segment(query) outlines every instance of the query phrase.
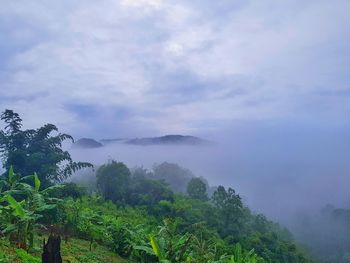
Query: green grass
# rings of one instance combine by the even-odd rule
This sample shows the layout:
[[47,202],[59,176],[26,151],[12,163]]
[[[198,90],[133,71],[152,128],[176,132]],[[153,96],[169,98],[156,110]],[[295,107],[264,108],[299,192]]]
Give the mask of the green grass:
[[[93,245],[92,251],[89,251],[89,242],[81,239],[72,238],[66,243],[62,240],[61,247],[61,254],[64,263],[125,263],[130,261],[121,258],[113,252],[110,251],[106,248],[97,244]],[[41,251],[40,246],[41,248],[42,237],[37,240],[36,244],[37,250],[31,255],[26,256],[26,253],[22,253],[25,251],[16,252],[15,247],[5,240],[0,240],[0,263],[28,263],[41,262],[40,257]]]
[[68,243],[62,242],[61,247],[61,254],[64,262],[65,262],[76,263],[84,262],[89,263],[97,263],[101,262],[110,263],[123,263],[127,261],[118,257],[115,253],[110,251],[104,247],[97,244],[93,245],[92,251],[89,251],[89,242],[84,240],[76,239],[70,239]]

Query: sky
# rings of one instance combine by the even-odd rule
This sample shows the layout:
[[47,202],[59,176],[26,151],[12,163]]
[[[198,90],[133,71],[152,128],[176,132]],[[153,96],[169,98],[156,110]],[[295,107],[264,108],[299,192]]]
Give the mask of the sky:
[[346,0],[273,1],[231,0],[212,1],[208,0],[121,0],[79,1],[75,0],[41,1],[12,0],[2,2],[0,10],[0,109],[13,109],[21,115],[26,127],[37,127],[45,123],[54,123],[63,131],[78,137],[113,138],[120,137],[151,136],[176,133],[208,136],[233,129],[243,123],[282,123],[281,127],[303,127],[347,130],[350,125],[349,119],[350,107],[350,15],[350,2]]

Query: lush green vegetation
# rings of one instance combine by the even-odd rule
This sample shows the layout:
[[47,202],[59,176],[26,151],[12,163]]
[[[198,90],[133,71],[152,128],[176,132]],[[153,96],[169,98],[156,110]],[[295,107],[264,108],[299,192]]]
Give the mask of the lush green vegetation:
[[6,110],[2,113],[1,118],[5,124],[5,129],[0,131],[0,152],[3,158],[3,166],[7,172],[12,165],[17,173],[21,176],[37,173],[42,185],[47,186],[53,183],[60,182],[68,177],[81,168],[92,167],[90,163],[76,162],[73,161],[68,151],[62,150],[62,142],[68,139],[74,141],[70,135],[59,133],[53,137],[52,133],[58,131],[57,127],[51,124],[47,124],[37,129],[32,129],[22,130],[22,120],[19,115],[11,110]]
[[[61,245],[61,253],[63,262],[80,263],[78,262],[91,263],[101,262],[116,263],[123,263],[128,261],[120,257],[114,252],[105,247],[95,243],[92,251],[90,251],[89,246],[89,242],[81,239],[73,238],[68,242],[63,242]],[[8,240],[2,239],[0,242],[0,262],[3,263],[11,262],[38,263],[42,261],[40,255],[41,251],[37,250],[29,253],[22,249],[15,248]],[[41,238],[45,238],[45,236],[38,236],[35,241],[35,246],[39,247],[42,242]]]
[[[4,167],[8,172],[1,178],[0,197],[0,229],[2,236],[0,245],[8,251],[15,251],[10,254],[0,253],[0,262],[38,262],[39,243],[38,236],[46,236],[48,229],[60,234],[64,240],[62,247],[64,257],[72,262],[122,262],[109,254],[113,253],[133,262],[210,262],[214,263],[257,262],[312,262],[292,238],[288,231],[261,215],[254,214],[244,205],[240,196],[231,188],[217,187],[211,196],[208,192],[208,185],[203,179],[194,177],[190,171],[175,164],[163,163],[154,167],[153,172],[140,168],[130,169],[121,162],[111,161],[98,168],[96,174],[96,192],[91,194],[73,183],[56,184],[66,178],[73,170],[90,165],[73,163],[68,153],[61,150],[61,141],[69,135],[50,136],[52,129],[29,131],[20,131],[20,117],[11,111],[6,111],[2,117],[8,125],[1,133],[0,145],[3,150]],[[61,159],[66,161],[61,169]],[[37,148],[33,147],[34,141],[38,143]],[[76,244],[85,244],[78,249]],[[101,252],[108,249],[111,253]],[[48,157],[47,163],[43,154]],[[38,174],[32,169],[38,169]],[[78,251],[66,254],[77,249]],[[11,165],[12,161],[16,170]]]

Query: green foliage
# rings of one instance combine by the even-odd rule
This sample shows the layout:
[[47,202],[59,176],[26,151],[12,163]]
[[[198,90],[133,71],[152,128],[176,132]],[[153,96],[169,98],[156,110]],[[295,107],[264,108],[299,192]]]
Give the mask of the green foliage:
[[114,161],[111,161],[110,163],[103,165],[98,169],[96,174],[97,178],[97,186],[101,194],[106,200],[110,200],[120,204],[125,204],[128,196],[128,190],[130,186],[131,175],[130,171],[127,166],[123,163]]
[[190,170],[183,168],[176,164],[165,162],[162,163],[158,165],[154,165],[153,170],[153,174],[151,174],[152,178],[158,180],[164,180],[170,187],[174,192],[179,193],[185,193],[187,189],[187,186],[192,177],[194,177],[193,173]]
[[92,249],[92,247],[94,240],[103,240],[104,236],[103,219],[100,215],[94,212],[93,210],[86,208],[80,212],[79,219],[76,226],[78,231],[84,235],[84,237],[90,239],[90,252]]
[[109,247],[116,252],[121,255],[127,256],[130,255],[132,246],[131,241],[131,226],[144,222],[146,218],[149,221],[142,213],[127,209],[123,212],[117,208],[114,204],[104,202],[97,198],[88,197],[80,200],[66,199],[63,205],[64,213],[67,217],[64,221],[65,228],[70,230],[79,236],[88,240],[101,243]]
[[131,179],[130,188],[128,191],[128,195],[127,202],[130,205],[144,205],[148,206],[149,211],[154,211],[157,205],[161,200],[165,200],[172,201],[174,197],[173,193],[163,181],[153,180],[146,177],[150,175],[148,175],[146,170],[141,168],[137,168],[137,169],[133,171]]
[[[2,183],[5,187],[5,191],[0,193],[0,201],[3,205],[0,208],[0,217],[1,221],[0,225],[0,229],[3,234],[7,235],[16,242],[18,248],[29,249],[33,248],[35,229],[39,227],[38,220],[42,217],[44,212],[55,207],[54,200],[49,198],[45,198],[46,193],[51,189],[40,191],[40,181],[37,175],[27,176],[21,178],[14,173],[12,165],[9,170],[9,174],[7,180],[2,180]],[[33,186],[23,182],[30,179],[33,179]]]
[[70,197],[75,198],[73,199],[84,197],[82,196],[87,195],[87,191],[85,187],[80,186],[75,183],[71,182],[67,183],[62,183],[62,187],[57,189],[51,193],[51,197],[62,198]]
[[109,163],[101,166],[97,171],[97,186],[101,194],[106,200],[110,200],[120,205],[130,205],[134,206],[139,205],[146,205],[150,211],[153,211],[158,202],[162,200],[173,200],[173,193],[163,181],[149,179],[148,176],[147,171],[141,168],[137,168],[131,173],[129,169],[121,162],[112,161]]
[[187,186],[187,195],[194,199],[197,199],[205,201],[208,200],[207,191],[207,187],[206,185],[201,178],[197,177],[193,177],[189,182]]
[[11,257],[10,257],[4,253],[0,251],[0,263],[10,263],[11,261]]
[[215,192],[213,193],[212,200],[216,208],[216,213],[219,219],[217,222],[217,226],[219,233],[225,237],[231,235],[231,236],[239,234],[242,228],[243,218],[244,220],[243,205],[240,196],[236,194],[234,190],[230,187],[227,191],[223,186],[219,186]]
[[159,262],[184,262],[187,258],[186,256],[189,252],[192,235],[188,234],[181,235],[181,234],[177,232],[177,223],[170,219],[165,219],[163,225],[159,227],[159,231],[157,236],[150,234],[150,243],[152,250],[148,249],[145,247],[134,247],[157,257]]
[[72,238],[68,243],[62,242],[61,245],[61,252],[64,263],[68,262],[73,263],[97,263],[101,262],[105,263],[115,263],[130,262],[123,259],[116,255],[117,254],[106,247],[95,243],[94,244],[92,251],[90,251],[90,242],[75,238]]
[[[311,261],[296,245],[289,233],[261,215],[255,215],[243,204],[239,195],[231,188],[225,189],[222,185],[216,189],[209,201],[206,194],[207,184],[200,179],[193,177],[191,172],[176,165],[165,163],[154,167],[153,173],[141,168],[135,169],[132,174],[127,166],[121,162],[111,161],[97,169],[97,186],[102,196],[88,195],[75,184],[55,185],[49,187],[42,181],[39,173],[28,176],[14,173],[13,166],[8,167],[8,177],[0,181],[0,230],[10,241],[23,250],[17,250],[17,257],[26,262],[37,262],[27,253],[34,245],[35,236],[41,223],[57,222],[57,228],[70,235],[84,239],[89,243],[87,252],[68,259],[72,262],[98,262],[99,258],[93,251],[101,244],[115,252],[136,262],[191,263],[262,263],[267,262],[306,263]],[[12,142],[6,145],[9,154],[7,158],[13,153],[21,154],[29,149],[26,144],[19,143],[22,134],[21,121],[17,115],[7,111],[5,118],[12,118],[1,138],[5,141],[11,137]],[[166,182],[176,191],[183,192],[185,182],[189,195],[172,192]],[[50,157],[44,165],[53,166]],[[28,133],[31,137],[40,131],[36,130]],[[15,133],[20,134],[18,138],[12,137]],[[45,139],[52,138],[46,132]],[[56,198],[70,196],[62,200]],[[54,141],[53,148],[57,146]],[[45,134],[45,130],[39,132]]]
[[[174,202],[167,201],[171,212],[162,216],[163,220],[154,217],[141,207],[119,207],[109,202],[105,202],[97,197],[85,197],[75,200],[69,198],[64,201],[63,206],[70,219],[65,222],[75,229],[75,234],[90,241],[104,245],[121,255],[128,257],[136,262],[202,262],[221,263],[240,262],[244,263],[281,262],[311,262],[292,243],[283,237],[278,227],[260,216],[256,216],[248,213],[242,208],[243,213],[247,222],[242,227],[241,234],[233,238],[223,238],[219,235],[213,222],[220,220],[214,213],[217,208],[206,202],[189,198],[185,196],[175,196]],[[213,217],[206,216],[206,209]]]
[[[75,238],[71,238],[68,242],[61,242],[61,254],[63,263],[103,263],[125,263],[130,261],[121,258],[114,252],[105,247],[98,244],[94,243],[94,247],[92,251],[90,251],[90,246],[89,241],[84,240]],[[42,251],[38,250],[33,254],[28,253],[23,250],[15,249],[8,244],[4,239],[0,239],[0,263],[40,262],[41,262],[40,252]],[[37,238],[35,243],[37,247],[41,246],[42,242],[42,238]]]
[[25,250],[21,249],[16,249],[16,253],[17,255],[20,259],[22,263],[41,263],[41,258],[32,256],[33,255],[28,254]]
[[261,258],[257,256],[258,255],[254,253],[254,249],[253,249],[248,252],[243,251],[242,246],[238,242],[234,247],[234,251],[233,255],[228,258],[230,258],[229,262],[232,263],[254,263],[263,262],[265,261]]
[[[295,244],[288,233],[277,225],[267,220],[264,216],[252,214],[248,208],[244,206],[239,195],[232,189],[219,186],[213,194],[211,202],[201,199],[173,193],[168,189],[164,183],[148,178],[154,178],[145,170],[141,168],[135,170],[131,174],[124,164],[116,162],[110,162],[99,169],[98,179],[105,187],[109,187],[107,192],[112,194],[109,199],[105,194],[104,199],[97,196],[84,196],[78,199],[68,198],[60,206],[62,216],[61,221],[62,226],[72,234],[90,241],[90,248],[93,252],[95,244],[103,244],[120,255],[127,257],[137,262],[209,262],[213,263],[250,262],[270,262],[274,263],[283,262],[311,262]],[[108,199],[113,201],[104,201]]]
[[37,173],[42,185],[47,186],[53,182],[60,182],[68,177],[74,172],[85,167],[92,167],[90,163],[77,162],[73,162],[70,155],[67,151],[62,150],[62,144],[66,139],[74,141],[70,135],[59,133],[53,137],[52,132],[58,132],[57,126],[51,124],[47,124],[37,129],[27,130],[21,130],[22,124],[22,120],[19,115],[11,110],[6,110],[2,113],[1,118],[5,123],[5,129],[0,131],[0,152],[3,159],[3,166],[7,172],[12,164],[19,176]]

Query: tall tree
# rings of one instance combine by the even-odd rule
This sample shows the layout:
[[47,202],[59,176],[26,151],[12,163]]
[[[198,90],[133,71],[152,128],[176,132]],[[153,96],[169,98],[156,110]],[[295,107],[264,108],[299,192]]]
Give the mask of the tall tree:
[[[46,186],[56,182],[61,182],[77,170],[88,167],[92,167],[92,164],[84,162],[74,162],[71,157],[68,151],[62,150],[62,142],[68,139],[74,141],[71,135],[59,133],[57,127],[52,124],[47,124],[37,129],[32,129],[22,130],[22,120],[18,114],[11,110],[6,109],[1,116],[1,120],[5,122],[5,129],[0,131],[0,151],[3,163],[3,167],[7,172],[11,164],[20,176],[22,176],[36,172],[43,185]],[[51,134],[56,133],[56,135]]]
[[207,191],[207,187],[206,185],[201,178],[197,177],[193,177],[189,182],[187,186],[187,193],[190,197],[194,199],[198,199],[204,201],[208,200]]
[[240,231],[243,218],[243,205],[240,195],[236,194],[234,189],[228,188],[227,192],[223,186],[219,186],[215,192],[213,193],[212,200],[217,210],[218,226],[219,231],[222,236],[237,235]]
[[6,110],[1,114],[1,118],[5,123],[5,129],[0,131],[0,151],[3,163],[3,167],[8,171],[9,167],[13,165],[19,174],[19,167],[23,167],[25,165],[26,153],[25,149],[27,145],[26,138],[26,133],[21,130],[22,124],[22,120],[19,115],[11,110]]
[[131,172],[125,164],[121,162],[112,161],[103,165],[98,169],[96,174],[97,178],[97,186],[100,192],[105,199],[121,204],[125,204],[128,197],[128,192],[130,188]]
[[152,176],[149,171],[141,167],[140,167],[133,170],[132,173],[130,189],[128,194],[128,198],[127,202],[131,205],[147,205],[149,209],[154,209],[155,205],[159,203],[159,201],[164,200],[173,201],[174,196],[172,191],[164,181],[158,180],[148,179],[153,177]]
[[153,170],[154,179],[160,180],[164,180],[170,187],[174,192],[179,192],[186,193],[186,191],[187,185],[191,178],[194,177],[193,173],[189,170],[182,167],[177,164],[165,162],[162,163],[158,165],[154,165]]

